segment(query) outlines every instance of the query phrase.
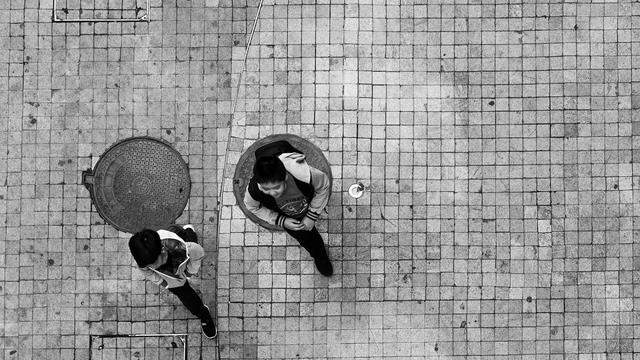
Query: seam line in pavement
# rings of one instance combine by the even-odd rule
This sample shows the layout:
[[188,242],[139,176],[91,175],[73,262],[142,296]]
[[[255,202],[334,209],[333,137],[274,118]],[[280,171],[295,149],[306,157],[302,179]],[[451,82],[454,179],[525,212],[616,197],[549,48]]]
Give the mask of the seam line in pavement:
[[[217,236],[216,247],[216,256],[218,256],[216,260],[216,268],[219,269],[219,234],[223,201],[222,201],[225,188],[225,181],[227,170],[227,162],[233,127],[236,107],[238,101],[239,93],[245,71],[248,54],[260,15],[264,0],[260,0],[255,17],[253,22],[251,31],[247,40],[241,68],[239,75],[231,110],[231,118],[228,123],[228,130],[227,143],[225,147],[225,150],[222,173],[218,197],[217,212],[217,227],[216,232]],[[220,359],[220,334],[216,338],[216,351],[217,359]],[[215,300],[216,307],[215,312],[216,325],[218,328],[218,332],[220,332],[220,324],[218,320],[217,306],[218,302],[216,298]],[[215,279],[216,295],[217,297],[218,280],[219,276],[216,270]],[[233,62],[233,55],[232,57],[232,64]]]

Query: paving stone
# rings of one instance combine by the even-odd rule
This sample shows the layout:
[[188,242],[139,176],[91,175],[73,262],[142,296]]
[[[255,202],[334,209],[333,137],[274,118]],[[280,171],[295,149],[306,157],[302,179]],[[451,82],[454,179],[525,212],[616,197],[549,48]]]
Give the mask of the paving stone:
[[[199,0],[151,1],[151,23],[51,23],[52,5],[29,0],[0,2],[0,48],[0,106],[0,234],[0,338],[6,359],[85,359],[95,352],[89,335],[115,333],[189,332],[190,358],[331,358],[335,359],[428,358],[632,358],[637,350],[635,327],[636,215],[634,206],[638,127],[632,116],[640,103],[633,63],[635,3],[429,3],[264,1],[245,63],[244,59],[259,1]],[[132,268],[126,242],[130,235],[117,232],[96,215],[79,177],[111,144],[128,136],[159,136],[174,145],[189,162],[193,187],[189,206],[179,221],[195,224],[208,252],[198,287],[212,309],[217,308],[219,341],[201,340],[200,327],[172,295],[143,280]],[[327,218],[318,223],[336,272],[332,278],[320,277],[307,253],[285,234],[272,234],[249,222],[235,206],[228,179],[240,154],[258,138],[283,131],[303,136],[322,148],[333,167],[334,187]],[[157,339],[103,350],[101,358],[130,357],[127,348],[137,348],[144,359],[165,358]],[[351,199],[345,190],[357,180],[369,186],[363,198]],[[54,0],[78,16],[77,1]]]
[[[614,220],[627,202],[613,194],[610,201],[601,191],[617,191],[634,171],[615,172],[623,163],[633,161],[628,143],[635,132],[626,117],[634,102],[627,92],[614,95],[603,90],[603,74],[583,61],[588,56],[610,57],[611,74],[618,73],[616,87],[626,90],[627,68],[615,67],[613,61],[628,63],[628,53],[612,47],[590,46],[598,37],[587,30],[596,23],[608,24],[603,37],[613,36],[614,23],[628,24],[623,12],[630,4],[577,4],[564,7],[553,4],[500,4],[462,5],[440,4],[319,4],[309,5],[266,3],[261,14],[238,104],[244,116],[235,123],[250,140],[285,130],[298,130],[293,124],[315,121],[314,125],[328,124],[327,133],[300,127],[300,135],[328,145],[328,158],[334,166],[334,199],[329,206],[327,241],[337,274],[327,282],[327,291],[317,287],[322,283],[295,280],[297,255],[287,258],[287,290],[300,288],[301,298],[340,306],[374,304],[410,304],[425,320],[408,321],[399,308],[370,308],[367,317],[371,322],[377,314],[390,314],[381,326],[387,332],[374,339],[350,336],[350,313],[314,313],[313,326],[328,336],[314,337],[313,357],[348,358],[454,356],[483,356],[492,358],[590,356],[629,347],[627,340],[585,339],[577,341],[569,320],[573,314],[593,314],[591,309],[575,307],[563,316],[546,305],[552,299],[572,304],[580,285],[577,276],[601,275],[603,254],[594,259],[589,239],[579,243],[575,236],[591,238],[629,234],[633,226]],[[280,270],[264,265],[282,260],[280,250],[259,252],[263,262],[258,279],[258,291],[271,289],[279,300]],[[258,343],[258,357],[285,357],[300,349],[281,345],[276,326]],[[371,185],[369,199],[352,200],[338,192],[357,180]],[[552,315],[555,322],[551,332],[564,343],[540,335],[549,328]],[[303,274],[309,268],[304,251],[299,254]],[[284,320],[305,322],[289,310]],[[611,175],[597,165],[612,161]],[[286,333],[287,340],[302,339],[301,333]],[[300,121],[293,111],[298,103],[302,106]],[[542,24],[528,14],[549,17]],[[255,228],[246,227],[244,236],[254,236]],[[358,327],[373,332],[373,322]],[[624,259],[613,249],[616,265]],[[578,116],[600,120],[581,123]],[[277,104],[286,93],[286,108]],[[247,262],[257,259],[245,253],[242,259]],[[611,138],[607,145],[602,140],[608,130]],[[276,69],[289,69],[287,79]],[[298,247],[287,238],[286,247]],[[589,333],[590,325],[577,325]],[[531,313],[541,320],[531,323]],[[283,116],[288,127],[279,126]]]

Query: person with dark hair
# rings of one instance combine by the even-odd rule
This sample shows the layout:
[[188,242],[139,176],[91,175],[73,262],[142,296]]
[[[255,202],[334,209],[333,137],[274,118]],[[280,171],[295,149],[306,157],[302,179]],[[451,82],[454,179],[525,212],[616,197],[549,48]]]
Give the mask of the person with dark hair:
[[253,175],[247,187],[244,198],[244,202],[248,210],[264,221],[282,228],[302,245],[314,259],[317,268],[322,275],[330,277],[333,273],[333,268],[325,248],[323,240],[315,226],[315,223],[326,206],[330,195],[330,181],[327,174],[311,166],[306,162],[305,155],[298,151],[285,141],[268,144],[255,151],[256,161],[253,170]]
[[199,271],[201,262],[205,255],[204,250],[197,242],[197,236],[191,225],[179,226],[173,225],[167,230],[153,230],[145,229],[134,234],[129,241],[129,248],[139,270],[151,281],[167,289],[176,295],[190,312],[201,320],[202,331],[205,336],[211,339],[217,337],[217,329],[208,308],[190,285],[188,279]]

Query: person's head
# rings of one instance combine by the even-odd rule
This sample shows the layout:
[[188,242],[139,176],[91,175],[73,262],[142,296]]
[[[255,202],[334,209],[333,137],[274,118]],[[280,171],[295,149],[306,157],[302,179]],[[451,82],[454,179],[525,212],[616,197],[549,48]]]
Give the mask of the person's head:
[[149,267],[156,268],[165,263],[167,259],[166,258],[167,253],[163,248],[160,238],[157,232],[149,229],[145,229],[138,232],[131,237],[129,241],[129,247],[132,255],[138,266],[141,268]]
[[257,159],[253,169],[253,173],[259,188],[262,192],[275,198],[277,198],[281,196],[285,189],[285,181],[287,176],[287,172],[282,162],[275,156],[268,156],[264,157],[261,157]]

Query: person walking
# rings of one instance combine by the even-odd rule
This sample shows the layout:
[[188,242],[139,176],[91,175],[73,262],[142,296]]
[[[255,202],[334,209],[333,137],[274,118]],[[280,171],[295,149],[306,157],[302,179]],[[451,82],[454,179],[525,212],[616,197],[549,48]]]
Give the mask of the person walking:
[[200,319],[203,334],[210,339],[217,337],[217,329],[208,308],[189,283],[189,278],[198,273],[202,260],[205,256],[204,249],[197,242],[197,235],[191,225],[180,226],[173,225],[167,230],[155,230],[145,229],[134,234],[129,241],[129,248],[139,270],[151,281],[175,294],[189,311]]

